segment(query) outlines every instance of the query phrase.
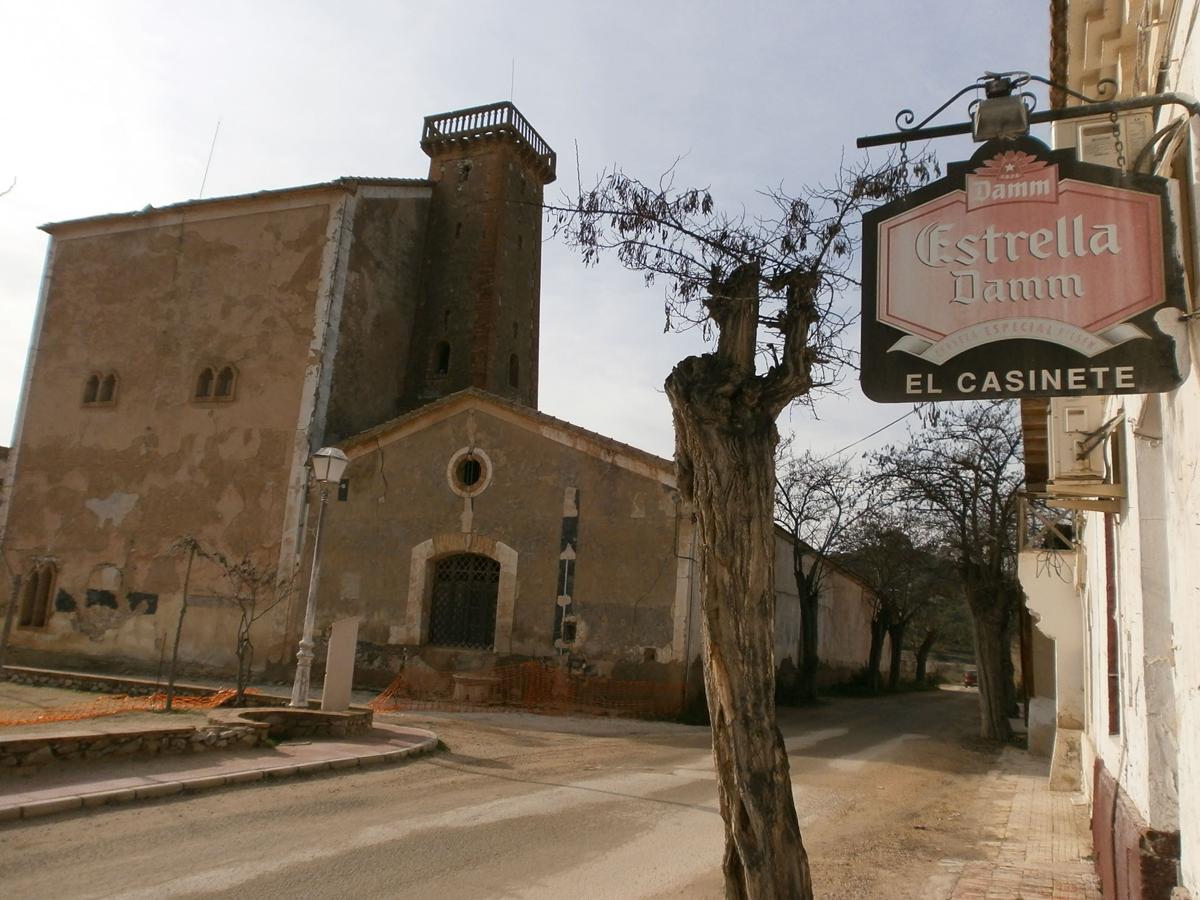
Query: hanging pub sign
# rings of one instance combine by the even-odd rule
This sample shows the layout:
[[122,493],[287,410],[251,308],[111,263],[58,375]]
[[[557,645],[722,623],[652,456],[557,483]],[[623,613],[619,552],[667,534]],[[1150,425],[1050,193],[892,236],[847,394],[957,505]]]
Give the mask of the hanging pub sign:
[[1074,150],[1055,152],[1033,138],[985,143],[967,163],[950,163],[946,177],[864,216],[862,346],[861,377],[864,393],[873,400],[887,402],[1158,392],[1172,389],[1183,381],[1174,339],[1185,303],[1182,271],[1175,254],[1167,180],[1074,161]]

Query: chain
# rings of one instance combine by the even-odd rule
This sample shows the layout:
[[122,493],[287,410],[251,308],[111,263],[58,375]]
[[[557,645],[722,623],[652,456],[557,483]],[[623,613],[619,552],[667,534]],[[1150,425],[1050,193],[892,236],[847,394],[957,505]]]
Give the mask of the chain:
[[1124,145],[1121,136],[1121,132],[1117,111],[1110,112],[1110,117],[1117,156],[1117,167],[1124,172],[1126,165],[1126,158],[1124,154]]

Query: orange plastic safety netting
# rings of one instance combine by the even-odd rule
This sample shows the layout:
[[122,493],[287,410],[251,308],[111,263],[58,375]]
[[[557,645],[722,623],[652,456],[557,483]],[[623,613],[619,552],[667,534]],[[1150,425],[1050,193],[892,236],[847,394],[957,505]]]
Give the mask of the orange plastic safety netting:
[[[0,710],[0,727],[31,725],[98,718],[133,712],[161,711],[165,708],[166,696],[165,691],[152,694],[139,696],[117,695],[101,695],[86,703],[69,704],[37,710],[25,709]],[[179,710],[196,710],[213,709],[223,705],[237,695],[234,689],[224,689],[205,696],[176,696],[173,700],[173,708]]]
[[475,711],[513,707],[556,713],[579,712],[605,713],[633,718],[656,718],[676,715],[681,710],[684,686],[679,682],[626,681],[571,672],[560,666],[534,661],[477,672],[438,671],[423,663],[410,663],[369,705],[374,711]]

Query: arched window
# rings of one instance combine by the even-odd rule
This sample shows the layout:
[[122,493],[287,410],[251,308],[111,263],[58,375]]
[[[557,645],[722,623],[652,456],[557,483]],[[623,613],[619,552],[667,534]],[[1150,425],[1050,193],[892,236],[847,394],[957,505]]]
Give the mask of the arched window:
[[434,373],[437,375],[443,375],[448,374],[449,370],[451,349],[449,343],[445,341],[441,341],[436,345],[434,353]]
[[195,401],[230,401],[234,399],[238,377],[238,369],[231,364],[221,366],[207,366],[200,370],[196,382],[194,396]]
[[26,577],[22,592],[20,612],[18,623],[20,627],[42,628],[46,625],[50,609],[50,598],[55,582],[55,569],[51,563],[44,563],[33,568]]
[[496,560],[477,554],[458,554],[438,560],[435,564],[430,607],[429,644],[490,650],[495,646],[496,618],[500,565]]
[[83,395],[83,405],[112,405],[116,400],[118,381],[115,371],[106,373],[94,373],[86,380]]
[[199,374],[196,384],[195,395],[196,399],[209,399],[213,394],[214,373],[213,369],[206,367]]
[[215,396],[218,398],[232,398],[236,379],[236,373],[232,366],[226,366],[221,369],[216,381]]
[[515,388],[519,386],[519,361],[518,357],[515,353],[510,355],[509,364],[509,372],[508,376],[510,386]]

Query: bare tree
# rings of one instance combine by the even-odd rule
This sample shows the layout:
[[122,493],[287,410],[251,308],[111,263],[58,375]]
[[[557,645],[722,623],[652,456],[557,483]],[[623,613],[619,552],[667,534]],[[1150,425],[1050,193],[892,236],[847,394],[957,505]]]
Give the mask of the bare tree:
[[292,578],[280,578],[276,569],[261,563],[249,554],[238,557],[231,557],[220,551],[206,547],[193,535],[185,535],[174,541],[166,551],[168,555],[186,557],[182,601],[176,625],[171,661],[168,671],[166,712],[172,709],[183,625],[188,608],[194,562],[198,558],[216,567],[227,586],[221,597],[239,609],[235,651],[237,660],[235,705],[242,705],[252,668],[254,652],[251,629],[259,620],[290,595],[294,588]]
[[762,194],[768,212],[757,218],[720,212],[707,189],[674,189],[671,174],[650,186],[617,170],[602,176],[596,185],[550,210],[555,231],[590,264],[610,250],[624,266],[665,282],[667,328],[698,325],[716,340],[713,351],[681,360],[664,382],[675,425],[675,458],[679,493],[694,507],[702,556],[704,673],[725,838],[724,871],[727,897],[736,898],[812,898],[811,879],[792,796],[787,755],[775,717],[774,624],[774,453],[778,440],[776,417],[789,405],[834,382],[846,357],[840,339],[848,323],[840,294],[854,283],[850,268],[858,241],[857,225],[864,209],[906,194],[911,180],[928,181],[931,165],[924,159],[913,165],[843,169],[832,185],[809,188],[794,196],[775,188]]
[[791,453],[791,441],[781,443],[777,469],[776,500],[776,523],[791,535],[794,542],[793,571],[799,602],[801,631],[797,657],[801,662],[793,698],[803,702],[817,700],[817,674],[819,666],[819,599],[833,563],[831,557],[844,549],[847,536],[867,508],[875,483],[854,470],[847,458],[817,458],[809,451],[799,454]]
[[911,621],[910,647],[914,655],[915,665],[914,681],[920,685],[928,680],[928,661],[934,647],[946,637],[953,636],[961,622],[962,601],[953,564],[939,552],[933,559],[927,602],[917,610]]
[[173,707],[180,644],[184,620],[188,607],[191,575],[195,558],[198,554],[205,556],[197,539],[189,534],[174,541],[167,551],[169,555],[186,555],[187,560],[183,585],[181,605],[177,619],[171,659],[168,671],[167,687],[164,711],[169,713]]
[[931,602],[935,572],[935,557],[923,533],[905,524],[913,520],[905,511],[889,505],[862,520],[854,530],[851,549],[843,557],[844,563],[870,586],[876,598],[871,625],[871,647],[868,660],[867,684],[874,691],[879,689],[883,647],[886,636],[890,652],[887,689],[895,690],[899,683],[905,634],[911,622]]
[[941,534],[952,557],[971,618],[980,690],[982,737],[1004,741],[1012,735],[1008,718],[1012,689],[1010,629],[1021,591],[1015,579],[1017,496],[1024,475],[1020,468],[1021,432],[1010,403],[1002,401],[935,407],[927,428],[914,435],[907,446],[889,448],[876,456],[878,464],[899,495],[911,503],[919,516]]
[[229,588],[228,599],[238,607],[240,613],[236,636],[237,676],[234,705],[242,705],[253,664],[254,648],[252,640],[252,628],[259,620],[290,595],[294,588],[292,579],[280,577],[276,569],[258,562],[250,555],[232,559],[219,552],[212,552],[205,555],[220,568]]

